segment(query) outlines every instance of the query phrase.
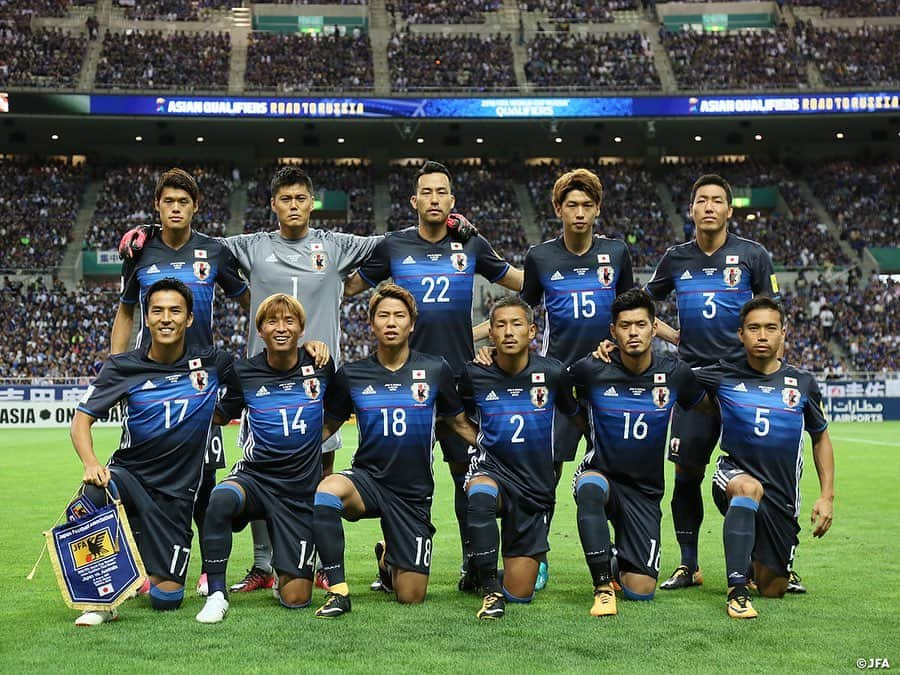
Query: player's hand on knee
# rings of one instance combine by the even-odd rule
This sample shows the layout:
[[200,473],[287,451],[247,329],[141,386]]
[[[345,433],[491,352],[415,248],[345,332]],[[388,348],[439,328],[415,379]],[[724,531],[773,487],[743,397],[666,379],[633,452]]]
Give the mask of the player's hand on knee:
[[110,479],[110,474],[108,468],[99,464],[93,464],[91,465],[85,466],[83,476],[83,483],[94,485],[98,487],[107,487]]
[[129,230],[123,235],[119,242],[118,251],[120,259],[124,260],[134,258],[136,253],[140,252],[148,241],[154,237],[160,228],[154,225],[140,225]]
[[494,360],[494,356],[496,353],[496,348],[492,346],[481,346],[478,350],[474,358],[474,362],[483,366],[489,366],[493,364]]
[[616,344],[609,340],[604,340],[596,349],[592,354],[594,358],[598,359],[606,363],[610,363],[611,361],[610,354],[618,348]]
[[812,510],[811,521],[813,525],[813,536],[819,538],[825,535],[832,525],[833,519],[833,500],[826,497],[821,497],[816,500]]
[[477,227],[472,224],[468,219],[461,214],[457,213],[451,213],[447,218],[446,226],[455,239],[463,243],[467,242],[471,238],[479,234]]
[[324,342],[317,341],[304,342],[303,347],[305,350],[314,360],[316,367],[320,368],[327,364],[330,355],[328,347]]

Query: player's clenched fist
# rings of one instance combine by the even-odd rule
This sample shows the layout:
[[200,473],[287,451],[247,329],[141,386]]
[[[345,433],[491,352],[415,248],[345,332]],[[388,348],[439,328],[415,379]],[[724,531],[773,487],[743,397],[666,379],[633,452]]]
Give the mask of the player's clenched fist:
[[107,487],[110,479],[110,473],[107,467],[97,464],[85,465],[82,483],[94,485],[100,487]]

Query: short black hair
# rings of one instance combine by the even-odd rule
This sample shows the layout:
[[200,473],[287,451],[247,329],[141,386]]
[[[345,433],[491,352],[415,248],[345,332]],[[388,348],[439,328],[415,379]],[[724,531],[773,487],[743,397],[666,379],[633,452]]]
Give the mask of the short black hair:
[[154,282],[148,289],[146,295],[146,305],[149,309],[151,295],[161,291],[174,291],[180,294],[184,299],[186,303],[186,307],[189,313],[193,313],[193,294],[190,288],[186,284],[179,280],[172,277],[167,277]]
[[441,173],[447,176],[450,186],[451,193],[453,180],[449,169],[444,165],[435,161],[427,160],[424,164],[415,174],[413,194],[417,194],[419,179],[425,175],[435,173]]
[[179,189],[187,192],[190,196],[195,206],[199,203],[200,194],[198,184],[192,175],[183,169],[177,168],[173,168],[160,174],[155,189],[155,201],[159,202],[162,193],[165,188]]
[[490,323],[492,326],[496,310],[507,307],[516,307],[521,308],[524,312],[529,325],[534,323],[534,312],[531,306],[526,302],[517,294],[504,295],[496,301],[490,309],[489,318]]
[[647,310],[649,317],[652,322],[655,318],[655,305],[651,296],[645,291],[639,288],[632,288],[618,295],[613,302],[611,308],[611,321],[614,325],[620,313],[643,308]]
[[296,166],[287,165],[282,167],[275,173],[270,182],[269,188],[271,197],[274,198],[278,190],[282,187],[293,185],[305,185],[312,196],[314,191],[312,179],[304,170]]
[[733,202],[733,192],[731,187],[727,180],[717,174],[703,174],[694,183],[691,190],[691,198],[690,203],[693,204],[696,192],[700,188],[706,185],[715,185],[723,188],[726,194],[729,207]]
[[786,326],[786,314],[783,305],[776,300],[767,296],[757,296],[745,303],[742,307],[739,316],[739,324],[742,329],[746,318],[750,312],[759,309],[767,309],[776,311],[779,315],[782,327]]

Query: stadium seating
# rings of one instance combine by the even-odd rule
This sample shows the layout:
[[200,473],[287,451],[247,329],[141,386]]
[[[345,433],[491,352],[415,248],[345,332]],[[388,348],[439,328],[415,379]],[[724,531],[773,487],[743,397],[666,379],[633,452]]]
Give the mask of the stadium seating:
[[70,88],[76,86],[88,43],[86,37],[74,35],[59,29],[44,29],[32,30],[29,26],[16,27],[6,24],[0,27],[0,87],[19,86],[61,88]]
[[513,59],[510,35],[487,36],[463,35],[446,36],[404,33],[392,35],[388,45],[388,58],[392,88],[396,92],[406,92],[426,90],[461,90],[488,91],[516,87],[516,80],[513,69]]
[[865,17],[884,16],[895,17],[900,15],[900,3],[896,0],[792,0],[793,6],[812,6],[822,8],[824,17]]
[[638,2],[634,0],[611,0],[604,2],[599,2],[595,0],[520,0],[519,4],[521,11],[546,13],[550,19],[575,23],[608,23],[614,21],[613,10],[632,10],[638,8]]
[[603,90],[658,89],[660,84],[649,44],[641,33],[590,35],[563,32],[559,33],[539,33],[528,45],[528,61],[525,65],[525,73],[528,81],[540,87]]
[[502,4],[502,0],[466,0],[462,3],[458,0],[441,0],[429,2],[422,2],[414,0],[394,0],[391,4],[392,13],[399,13],[403,20],[415,24],[473,24],[485,22],[484,12],[493,12],[499,9]]
[[343,36],[323,34],[294,34],[252,33],[248,49],[245,81],[248,90],[275,90],[286,93],[328,89],[337,91],[371,89],[374,81],[372,52],[367,33],[359,33]]
[[127,33],[107,32],[104,37],[103,48],[97,67],[95,86],[100,89],[118,88],[125,89],[220,90],[227,88],[230,62],[230,33],[198,32],[183,32],[168,33],[135,30]]
[[816,28],[807,23],[803,29],[805,54],[811,61],[815,62],[825,84],[830,87],[848,87],[895,86],[900,78],[900,53],[896,48],[900,35],[896,26],[862,26],[852,30]]
[[71,231],[75,223],[86,178],[85,167],[74,167],[50,161],[41,162],[2,160],[0,164],[0,270],[50,270],[61,264]]

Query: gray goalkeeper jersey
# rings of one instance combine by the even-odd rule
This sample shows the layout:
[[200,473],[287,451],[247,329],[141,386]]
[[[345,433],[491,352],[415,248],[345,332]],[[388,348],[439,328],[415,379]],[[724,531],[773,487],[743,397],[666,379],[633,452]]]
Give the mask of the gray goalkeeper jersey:
[[341,361],[339,321],[344,282],[347,276],[365,260],[383,237],[379,236],[365,237],[310,228],[306,236],[296,240],[285,239],[278,231],[239,235],[226,238],[225,243],[237,260],[251,286],[251,304],[248,343],[248,358],[264,350],[264,343],[255,329],[256,311],[263,300],[275,293],[285,293],[298,299],[306,311],[306,327],[303,340],[319,340],[327,344],[336,363]]

